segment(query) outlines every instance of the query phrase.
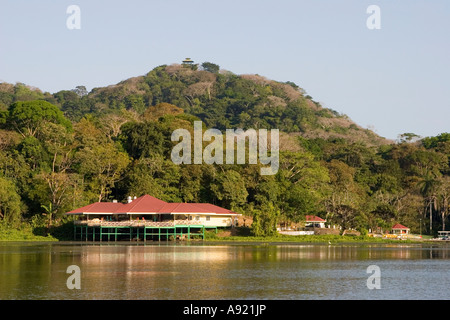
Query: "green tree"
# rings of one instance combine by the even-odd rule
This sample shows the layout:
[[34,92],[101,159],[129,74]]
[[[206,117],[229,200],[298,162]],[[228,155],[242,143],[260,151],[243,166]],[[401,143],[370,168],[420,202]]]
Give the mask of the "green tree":
[[399,139],[400,143],[410,143],[418,141],[420,138],[420,136],[416,134],[412,133],[404,133],[399,135]]
[[205,165],[180,165],[180,173],[179,188],[183,202],[201,202],[201,193],[204,186]]
[[6,178],[0,176],[0,218],[7,223],[12,226],[17,226],[20,221],[21,215],[21,200],[19,195],[16,190],[16,187],[12,181]]
[[126,194],[133,196],[140,196],[145,194],[149,194],[165,201],[172,202],[180,202],[181,200],[179,187],[180,173],[180,168],[170,160],[166,159],[160,155],[154,155],[156,156],[135,160],[133,163],[128,169],[124,177],[125,190]]
[[204,70],[213,73],[218,73],[220,69],[220,66],[216,64],[209,62],[203,62],[201,65],[201,66],[203,69]]
[[445,230],[446,224],[446,220],[450,213],[450,176],[443,176],[438,186],[436,191],[437,203],[437,207],[441,217],[442,229],[443,230]]
[[369,215],[368,220],[369,227],[373,230],[376,230],[377,226],[385,229],[389,229],[398,216],[398,213],[394,206],[389,204],[383,203],[377,203],[375,209],[372,210]]
[[280,169],[277,175],[280,191],[280,197],[278,203],[282,216],[292,221],[298,222],[307,214],[316,214],[323,210],[323,204],[329,191],[329,177],[327,168],[319,162],[315,160],[312,154],[305,152],[282,152],[280,155]]
[[41,208],[45,209],[45,214],[47,215],[48,227],[52,226],[54,219],[58,220],[62,218],[65,210],[69,208],[72,203],[72,198],[76,185],[79,181],[76,179],[77,175],[73,173],[70,174],[66,172],[47,172],[43,171],[35,176],[33,180],[32,180],[35,186],[34,191],[34,199],[41,204]]
[[171,133],[165,131],[162,124],[153,121],[149,122],[144,122],[140,123],[134,122],[129,122],[124,124],[121,129],[120,139],[125,149],[132,158],[137,159],[143,157],[150,157],[159,154],[163,154],[169,150],[169,146],[171,146],[170,135]]
[[143,97],[143,96],[135,94],[133,94],[125,97],[125,105],[127,110],[133,109],[131,110],[133,110],[139,114],[141,114],[145,111],[146,107]]
[[325,202],[327,213],[327,220],[328,220],[341,226],[342,233],[347,229],[361,226],[363,220],[367,218],[363,213],[363,207],[365,211],[369,208],[363,206],[368,203],[368,199],[363,187],[354,181],[356,169],[349,166],[343,162],[337,160],[333,160],[327,164],[329,171],[332,191]]
[[86,96],[88,93],[88,92],[85,86],[79,85],[81,86],[76,86],[76,88],[74,89],[71,90],[78,95],[80,97]]
[[252,224],[251,231],[254,236],[263,237],[274,236],[277,232],[277,227],[278,221],[280,214],[279,210],[270,202],[263,205],[259,208],[253,210],[252,214],[253,218],[253,222]]
[[115,184],[118,181],[122,178],[122,174],[129,163],[129,158],[127,154],[118,150],[113,143],[106,143],[84,148],[77,152],[75,161],[79,167],[80,172],[85,178],[87,182],[89,191],[94,194],[99,202],[107,198]]
[[41,168],[48,168],[50,160],[50,156],[43,146],[40,140],[32,136],[28,136],[24,138],[17,148],[19,152],[33,171],[37,171]]
[[221,201],[223,205],[227,208],[234,210],[246,203],[248,193],[246,189],[245,182],[241,175],[236,171],[231,169],[224,172],[220,172],[213,183],[211,185],[211,190],[216,198]]
[[38,89],[30,86],[28,86],[23,83],[17,83],[14,87],[14,101],[28,101],[32,100],[43,99],[44,95],[41,90]]
[[62,125],[68,128],[72,127],[70,121],[65,118],[62,112],[58,108],[58,107],[46,101],[38,100],[34,100],[34,101],[18,102],[13,103],[9,108],[8,121],[22,136],[26,137],[30,136],[34,137],[45,122],[50,122]]
[[341,234],[343,235],[348,230],[354,228],[358,228],[360,225],[359,221],[361,217],[361,214],[358,209],[352,206],[345,204],[339,204],[333,208],[333,214],[331,218],[331,222],[335,222],[337,224],[341,227]]
[[433,213],[436,208],[437,210],[437,196],[436,192],[438,187],[440,183],[440,179],[433,174],[429,172],[419,180],[420,191],[423,196],[425,200],[425,210],[429,209],[429,231],[431,235],[433,231]]

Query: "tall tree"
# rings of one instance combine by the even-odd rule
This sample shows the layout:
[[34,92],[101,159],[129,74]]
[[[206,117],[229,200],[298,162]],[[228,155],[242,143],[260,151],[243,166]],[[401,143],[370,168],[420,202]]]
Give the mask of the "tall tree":
[[241,175],[236,171],[231,169],[224,172],[220,172],[211,186],[211,190],[217,199],[221,201],[224,206],[233,210],[235,210],[241,206],[246,203],[248,193],[246,189],[245,182]]
[[282,216],[294,221],[299,221],[307,214],[316,214],[323,209],[322,206],[328,192],[328,185],[330,180],[327,168],[320,164],[311,153],[303,152],[282,152],[280,156],[280,169],[277,178],[280,190],[279,207]]
[[201,65],[202,69],[209,72],[214,73],[218,73],[220,69],[220,66],[216,64],[209,62],[203,62]]
[[7,120],[21,135],[25,137],[30,136],[34,137],[45,122],[50,122],[64,126],[68,128],[72,127],[70,121],[65,118],[62,112],[58,108],[58,107],[46,101],[40,100],[34,100],[32,101],[27,101],[23,102],[21,101],[13,103],[9,108],[9,112]]
[[180,173],[180,167],[176,165],[171,161],[159,155],[154,155],[156,156],[145,158],[141,158],[134,161],[129,167],[124,175],[124,179],[123,184],[125,184],[124,190],[131,196],[140,196],[146,194],[150,194],[165,201],[172,202],[180,202],[181,200],[179,187]]
[[362,209],[367,199],[366,194],[361,186],[355,182],[354,177],[356,170],[341,161],[333,160],[329,163],[326,163],[329,169],[332,191],[326,201],[327,219],[341,226],[343,233],[346,228],[353,228],[357,226],[357,221],[361,222],[361,219],[365,218],[362,214]]
[[450,213],[450,176],[445,176],[443,177],[442,177],[436,191],[437,203],[437,208],[439,211],[441,218],[442,225],[442,229],[444,232],[446,225],[446,220],[447,218]]
[[21,206],[21,200],[16,190],[16,187],[12,181],[1,176],[0,177],[0,218],[4,221],[13,226],[17,226],[18,222],[20,222]]
[[77,152],[76,156],[76,160],[80,168],[80,172],[87,180],[88,186],[91,192],[97,196],[97,201],[101,201],[107,199],[116,182],[120,180],[123,172],[129,163],[129,158],[127,154],[118,150],[113,143],[106,143],[108,144],[96,145],[89,148],[84,148]]
[[253,236],[264,237],[271,236],[275,235],[277,231],[276,228],[280,214],[279,210],[271,203],[269,202],[259,207],[261,208],[256,208],[252,210],[253,221],[251,229]]

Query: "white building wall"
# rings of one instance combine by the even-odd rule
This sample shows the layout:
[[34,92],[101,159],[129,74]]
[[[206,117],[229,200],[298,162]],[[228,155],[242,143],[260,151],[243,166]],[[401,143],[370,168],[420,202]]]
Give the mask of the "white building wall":
[[200,216],[200,220],[202,225],[209,226],[226,227],[230,227],[232,223],[232,218],[229,216],[209,216],[209,222],[208,220],[208,216]]
[[[198,225],[199,224],[212,227],[230,227],[234,218],[233,216],[225,215],[217,215],[197,214],[192,214],[190,220],[193,221],[198,222]],[[187,216],[181,215],[177,215],[176,214],[175,219],[185,219],[186,217]]]

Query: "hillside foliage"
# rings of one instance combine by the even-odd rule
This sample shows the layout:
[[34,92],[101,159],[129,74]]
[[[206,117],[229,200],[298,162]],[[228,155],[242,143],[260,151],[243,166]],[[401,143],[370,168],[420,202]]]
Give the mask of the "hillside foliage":
[[[411,140],[411,133],[395,143],[382,138],[369,130],[361,128],[346,117],[317,103],[301,88],[292,82],[282,83],[256,75],[238,75],[221,70],[214,63],[204,63],[200,68],[192,68],[174,64],[159,66],[143,76],[132,78],[111,86],[93,89],[89,93],[83,86],[50,94],[22,84],[0,83],[0,220],[14,227],[24,223],[52,225],[60,224],[67,220],[63,213],[95,201],[125,200],[129,196],[148,194],[169,202],[210,202],[254,217],[254,234],[258,236],[273,236],[277,224],[284,221],[300,222],[306,214],[317,215],[344,229],[368,230],[379,227],[389,229],[392,224],[399,222],[410,227],[413,232],[433,233],[444,228],[448,220],[450,195],[450,134],[444,133],[435,137]],[[260,164],[215,164],[175,165],[169,156],[175,143],[171,141],[171,133],[177,128],[192,130],[193,122],[201,119],[205,128],[216,128],[223,131],[229,128],[280,129],[280,167],[276,175],[260,176]]]

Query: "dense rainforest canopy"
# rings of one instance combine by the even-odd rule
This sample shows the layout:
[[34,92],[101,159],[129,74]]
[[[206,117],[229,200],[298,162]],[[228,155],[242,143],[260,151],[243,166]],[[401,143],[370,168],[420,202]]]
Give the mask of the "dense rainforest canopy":
[[[354,228],[363,232],[377,227],[388,228],[398,222],[410,227],[412,232],[435,232],[444,228],[449,214],[450,188],[450,133],[421,139],[412,133],[403,134],[397,142],[389,141],[355,124],[344,115],[323,107],[293,82],[281,83],[256,75],[238,75],[222,70],[214,63],[207,62],[199,66],[167,65],[159,66],[143,76],[132,78],[111,86],[93,89],[89,93],[84,86],[51,94],[21,83],[14,84],[0,83],[0,221],[14,227],[24,223],[56,225],[66,221],[65,212],[95,201],[125,200],[129,196],[152,195],[166,201],[177,202],[210,202],[253,217],[253,232],[257,235],[271,235],[280,221],[299,221],[307,214],[318,215],[345,229]],[[175,165],[169,156],[175,143],[171,141],[171,133],[178,128],[192,130],[193,122],[201,119],[205,128],[230,129],[280,129],[280,166],[276,175],[260,175],[260,164],[188,164]]]

